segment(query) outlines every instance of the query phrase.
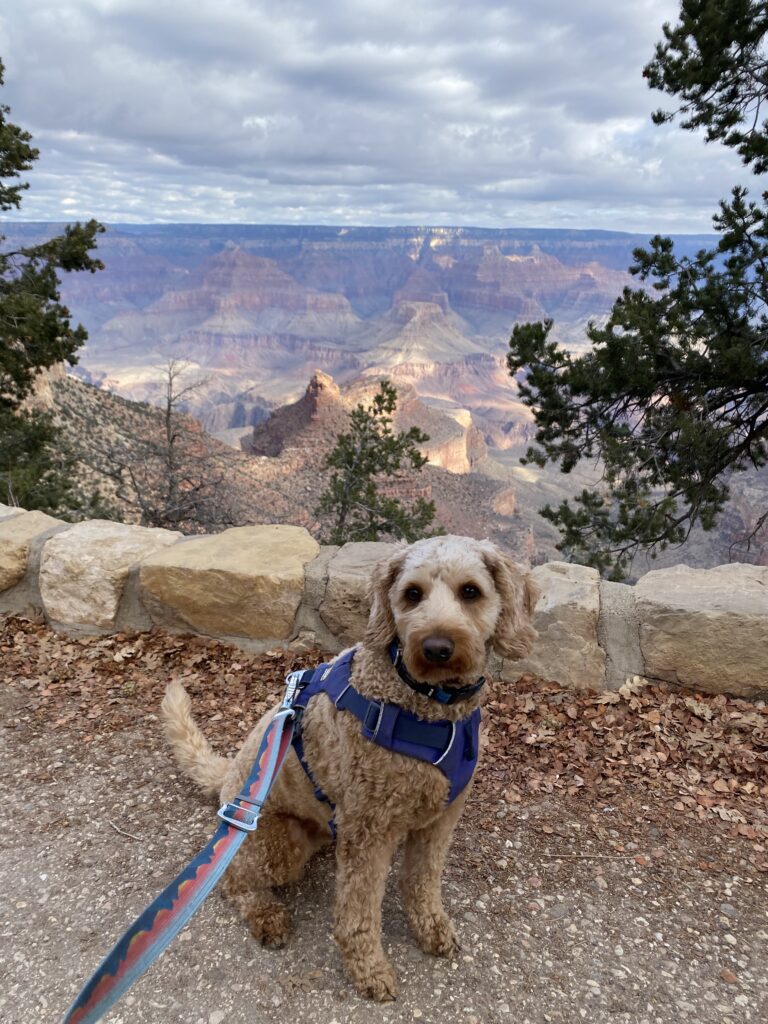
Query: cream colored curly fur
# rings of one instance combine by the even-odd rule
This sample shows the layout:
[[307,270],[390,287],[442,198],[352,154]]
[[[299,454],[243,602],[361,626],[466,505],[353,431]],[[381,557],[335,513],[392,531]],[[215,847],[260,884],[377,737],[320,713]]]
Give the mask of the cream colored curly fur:
[[[401,889],[412,932],[423,951],[447,957],[457,946],[454,929],[441,903],[441,876],[450,839],[471,786],[447,806],[448,782],[438,768],[380,747],[360,736],[360,723],[347,711],[337,711],[325,695],[312,698],[303,720],[305,755],[319,786],[335,804],[338,834],[335,936],[349,976],[360,993],[382,1002],[396,997],[396,975],[381,945],[381,906],[386,878],[397,847],[404,845]],[[351,682],[365,697],[397,704],[428,720],[464,718],[482,701],[482,693],[448,707],[408,689],[393,668],[387,650],[396,634],[403,643],[405,664],[415,678],[445,686],[467,685],[483,673],[489,648],[511,659],[526,656],[536,635],[530,623],[536,594],[529,578],[489,542],[450,536],[428,539],[400,549],[374,569],[371,580],[372,607],[368,627],[354,659]],[[289,936],[289,912],[272,888],[299,879],[310,856],[330,841],[329,805],[319,802],[293,750],[268,799],[259,826],[235,858],[225,880],[226,891],[257,938],[267,946],[282,946]],[[241,790],[272,712],[261,718],[233,762],[217,757],[191,717],[187,695],[177,681],[169,687],[162,710],[167,735],[180,766],[209,793],[220,787],[220,799],[227,802]],[[426,658],[423,641],[436,637],[451,639],[455,647],[448,663],[436,665]],[[468,596],[467,584],[477,587],[480,596]]]

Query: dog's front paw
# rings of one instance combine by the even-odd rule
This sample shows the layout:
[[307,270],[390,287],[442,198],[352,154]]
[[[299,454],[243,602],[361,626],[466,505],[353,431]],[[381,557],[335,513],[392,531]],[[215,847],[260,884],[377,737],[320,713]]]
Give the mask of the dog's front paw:
[[411,921],[415,936],[422,950],[427,953],[438,956],[451,957],[459,950],[460,945],[451,921],[445,913],[433,914],[414,916]]
[[353,964],[347,961],[347,970],[358,992],[363,996],[379,1002],[387,1002],[396,999],[398,989],[396,976],[391,964],[384,958],[371,962],[363,962],[359,961]]
[[291,924],[289,911],[281,903],[273,902],[250,909],[244,916],[252,935],[266,947],[277,948],[283,947],[289,938]]

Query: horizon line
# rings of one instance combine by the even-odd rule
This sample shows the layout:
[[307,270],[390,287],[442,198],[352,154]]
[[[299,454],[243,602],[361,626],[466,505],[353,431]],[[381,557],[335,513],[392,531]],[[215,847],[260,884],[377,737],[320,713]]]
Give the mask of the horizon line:
[[[656,236],[718,238],[718,233],[711,231],[648,231],[582,227],[538,227],[523,226],[489,227],[480,225],[444,224],[354,224],[275,222],[259,221],[117,221],[102,220],[105,227],[118,229],[194,227],[215,229],[254,228],[270,228],[300,231],[311,228],[329,230],[343,233],[362,230],[426,232],[430,231],[516,233],[560,234],[565,233],[601,235],[612,237],[636,237],[651,238]],[[58,220],[15,218],[7,220],[0,230],[16,225],[43,226],[64,226],[100,218],[92,217]]]

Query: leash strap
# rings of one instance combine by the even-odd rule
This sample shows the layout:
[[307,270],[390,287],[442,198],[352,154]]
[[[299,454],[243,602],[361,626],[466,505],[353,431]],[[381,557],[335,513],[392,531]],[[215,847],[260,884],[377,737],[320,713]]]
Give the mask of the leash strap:
[[208,844],[141,914],[126,931],[83,988],[62,1020],[61,1024],[95,1024],[160,955],[196,912],[218,882],[248,834],[256,829],[261,809],[290,749],[296,721],[296,713],[291,707],[300,672],[289,674],[287,691],[282,704],[265,731],[253,767],[241,793],[219,810],[220,826]]

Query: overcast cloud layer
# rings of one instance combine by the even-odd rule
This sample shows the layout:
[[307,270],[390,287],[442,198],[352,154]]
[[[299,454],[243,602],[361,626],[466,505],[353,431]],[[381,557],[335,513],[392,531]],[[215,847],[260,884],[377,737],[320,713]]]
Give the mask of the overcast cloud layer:
[[12,106],[12,119],[30,130],[41,153],[20,213],[23,219],[61,220],[95,216],[104,221],[470,225],[600,228],[646,231],[709,231],[717,200],[749,176],[732,154],[676,127],[654,128],[649,113],[665,99],[647,88],[641,73],[666,20],[676,20],[676,1],[471,0],[278,0],[14,0],[0,14],[0,52],[7,66],[3,101]]

